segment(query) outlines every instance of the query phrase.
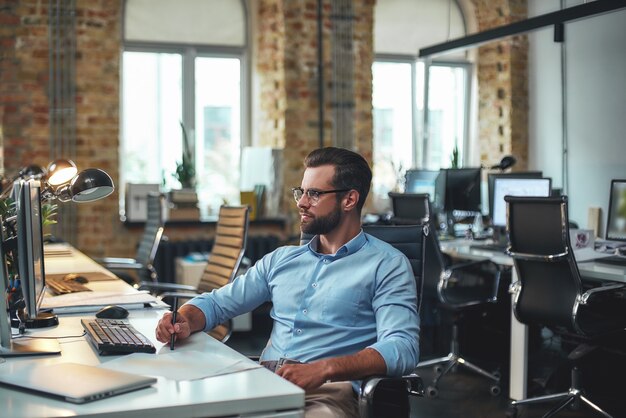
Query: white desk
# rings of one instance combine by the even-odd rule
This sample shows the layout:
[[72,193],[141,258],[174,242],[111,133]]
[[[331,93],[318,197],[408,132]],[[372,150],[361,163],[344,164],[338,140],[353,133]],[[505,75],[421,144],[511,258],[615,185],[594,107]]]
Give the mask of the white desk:
[[[511,311],[510,360],[509,397],[514,400],[520,400],[527,397],[528,327],[517,320]],[[497,264],[507,266],[513,266],[513,259],[503,253],[471,248],[472,241],[462,240],[445,241],[441,242],[442,251],[454,257],[477,260],[484,259],[489,259]],[[599,263],[591,261],[577,263],[582,279],[598,281],[610,281],[622,283],[626,283],[626,267]],[[517,273],[513,267],[511,280],[514,284],[517,280]]]
[[[284,418],[303,417],[304,391],[296,386],[263,368],[191,381],[176,381],[157,376],[158,382],[152,387],[81,405],[77,405],[47,397],[0,386],[1,416],[32,418],[58,416],[121,417],[182,417],[203,416],[207,417],[226,416],[267,417],[272,416]],[[87,314],[61,315],[58,327],[29,331],[34,336],[47,336],[51,337],[72,336],[77,337],[58,339],[62,349],[61,355],[34,357],[13,357],[0,365],[0,373],[11,373],[12,367],[27,362],[38,362],[46,364],[69,362],[96,365],[109,361],[116,356],[99,356],[82,334],[81,318],[91,316]],[[197,333],[177,345],[177,350],[215,353],[237,359],[246,359],[242,355],[204,333]],[[170,352],[169,348],[156,341],[154,331],[157,321],[165,311],[159,308],[131,310],[129,319],[135,327],[153,342],[157,349],[157,357],[161,351]],[[99,266],[77,251],[78,259],[73,263],[57,262],[66,266],[65,271],[78,272],[92,271]],[[123,282],[117,279],[97,283],[115,285]],[[46,259],[46,268],[55,263]]]

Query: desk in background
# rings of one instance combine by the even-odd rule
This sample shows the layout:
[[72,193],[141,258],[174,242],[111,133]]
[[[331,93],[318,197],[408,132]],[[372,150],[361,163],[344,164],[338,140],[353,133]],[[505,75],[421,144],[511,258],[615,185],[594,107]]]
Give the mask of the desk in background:
[[[304,391],[262,367],[232,374],[216,376],[192,381],[175,381],[160,377],[152,387],[80,405],[5,387],[0,390],[0,403],[3,409],[3,416],[31,418],[55,416],[152,417],[233,416],[262,417],[274,416],[284,418],[303,417]],[[76,336],[59,340],[62,350],[61,355],[10,358],[0,366],[0,373],[10,373],[12,365],[33,362],[47,364],[74,362],[90,365],[99,365],[117,357],[113,356],[99,356],[82,334],[81,318],[93,316],[90,314],[69,314],[60,316],[57,327],[29,331],[32,336],[51,337]],[[250,360],[204,333],[197,333],[176,348],[191,354],[195,351],[214,353],[243,361]],[[156,341],[154,331],[157,322],[166,310],[162,308],[131,310],[129,319],[133,326],[151,340],[159,352],[169,352],[169,347]],[[100,266],[73,248],[71,256],[46,259],[46,267],[51,273],[86,272],[97,270]],[[121,280],[112,278],[112,280],[98,282],[97,285],[129,286]]]
[[[509,397],[514,400],[526,399],[527,395],[528,335],[528,327],[524,324],[520,323],[511,311],[510,361],[510,380]],[[489,259],[499,265],[513,267],[513,262],[512,258],[501,252],[471,248],[472,241],[460,239],[441,242],[442,251],[453,257],[474,260]],[[583,280],[604,281],[626,283],[626,266],[611,265],[590,261],[578,262],[578,267]],[[516,271],[512,267],[512,284],[518,280]]]

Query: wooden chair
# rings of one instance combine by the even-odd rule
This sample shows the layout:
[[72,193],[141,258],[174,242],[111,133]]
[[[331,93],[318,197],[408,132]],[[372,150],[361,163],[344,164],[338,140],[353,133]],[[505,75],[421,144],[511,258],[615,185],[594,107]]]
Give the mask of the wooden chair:
[[[202,293],[210,292],[227,284],[234,279],[241,264],[246,247],[249,222],[249,206],[221,206],[216,228],[215,240],[205,268],[197,287],[186,285],[170,283],[159,283],[145,282],[141,284],[140,289],[146,289],[157,295],[171,306],[175,306],[177,299],[190,299]],[[224,342],[228,339],[232,331],[232,323],[220,324],[209,333],[217,339]]]

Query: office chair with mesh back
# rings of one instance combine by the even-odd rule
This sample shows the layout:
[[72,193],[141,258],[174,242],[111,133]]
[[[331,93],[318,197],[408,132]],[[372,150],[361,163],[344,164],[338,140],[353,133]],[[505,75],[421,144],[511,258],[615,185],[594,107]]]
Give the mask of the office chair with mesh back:
[[[365,418],[384,417],[409,417],[410,411],[409,396],[423,396],[423,384],[420,376],[414,373],[407,376],[397,377],[373,376],[363,380],[359,397],[359,408],[360,416]],[[363,227],[363,231],[390,244],[406,255],[410,262],[416,282],[418,309],[420,305],[423,273],[424,269],[424,247],[425,237],[429,232],[428,226],[416,225],[369,225]],[[299,244],[304,245],[310,241],[313,235],[302,233]]]
[[[149,290],[173,306],[177,303],[174,302],[177,298],[190,299],[202,293],[211,291],[221,287],[232,281],[235,277],[241,264],[246,247],[249,222],[249,206],[222,206],[219,212],[214,243],[206,265],[197,287],[182,284],[145,282],[141,283],[140,289]],[[209,332],[215,338],[224,342],[229,338],[232,331],[232,321],[220,325]]]
[[[469,310],[478,309],[496,302],[500,278],[500,272],[497,266],[489,260],[465,262],[454,264],[450,258],[441,252],[437,236],[434,232],[426,236],[424,267],[423,296],[434,303],[437,309],[451,312],[453,321],[450,353],[443,357],[420,362],[417,367],[435,366],[436,377],[426,389],[426,396],[435,397],[439,394],[438,384],[441,378],[458,366],[465,367],[493,381],[490,390],[494,396],[500,394],[500,372],[491,373],[466,360],[459,352],[458,330],[459,322]],[[431,219],[430,212],[429,194],[404,194],[390,193],[395,219],[402,223],[426,222],[432,231],[436,231],[435,224]]]
[[515,316],[520,322],[530,325],[547,326],[564,339],[579,344],[568,359],[572,363],[570,388],[565,392],[512,402],[511,416],[517,415],[517,406],[552,401],[561,401],[543,417],[551,417],[570,404],[582,402],[606,418],[611,416],[586,397],[580,384],[580,372],[577,366],[581,357],[608,342],[626,328],[626,313],[616,291],[625,287],[621,284],[613,284],[595,287],[585,291],[570,242],[568,228],[567,197],[517,197],[507,196],[507,226],[510,244],[507,253],[513,258],[519,281],[510,285],[514,296],[513,307]]
[[[147,198],[147,219],[145,224],[145,228],[137,248],[137,253],[135,258],[125,258],[107,257],[95,260],[100,264],[130,284],[137,284],[141,282],[158,282],[157,273],[153,265],[161,238],[164,230],[164,220],[165,198],[164,194],[150,193]],[[133,271],[136,275],[128,274]]]

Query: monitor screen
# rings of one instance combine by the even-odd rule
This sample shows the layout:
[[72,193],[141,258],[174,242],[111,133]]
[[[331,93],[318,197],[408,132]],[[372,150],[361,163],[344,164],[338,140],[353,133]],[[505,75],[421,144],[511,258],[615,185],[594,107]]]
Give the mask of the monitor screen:
[[389,193],[392,203],[394,221],[401,223],[420,223],[429,218],[429,211],[428,200],[426,194],[404,193]]
[[626,179],[621,180],[612,180],[611,184],[609,204],[607,219],[606,238],[607,240],[626,241]]
[[513,196],[542,197],[549,197],[551,192],[551,179],[547,178],[496,178],[494,184],[494,209],[492,215],[492,224],[498,227],[502,227],[506,226],[506,204],[504,197],[508,195]]
[[499,173],[489,173],[487,176],[488,198],[489,210],[489,214],[493,216],[494,190],[494,183],[496,178],[542,178],[542,171],[519,171],[521,172]]
[[26,312],[29,318],[37,317],[38,309],[43,297],[45,289],[45,281],[43,250],[43,234],[40,191],[40,185],[38,181],[37,180],[20,181],[19,199],[17,203],[17,213],[18,267],[21,285],[26,305]]
[[458,169],[441,169],[437,179],[434,202],[437,209],[447,212],[459,211],[476,212],[481,212],[481,168],[462,168]]
[[411,169],[406,171],[405,178],[405,193],[425,194],[429,194],[431,201],[432,201],[435,195],[435,186],[437,177],[440,171],[438,170]]
[[[4,250],[4,236],[1,225],[0,226],[0,282],[2,285],[2,297],[0,297],[0,346],[7,348],[11,347],[11,332],[9,323],[8,310],[6,301],[5,292],[9,284],[9,278],[7,265],[7,261]],[[5,221],[0,217],[0,224]]]

